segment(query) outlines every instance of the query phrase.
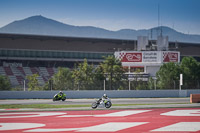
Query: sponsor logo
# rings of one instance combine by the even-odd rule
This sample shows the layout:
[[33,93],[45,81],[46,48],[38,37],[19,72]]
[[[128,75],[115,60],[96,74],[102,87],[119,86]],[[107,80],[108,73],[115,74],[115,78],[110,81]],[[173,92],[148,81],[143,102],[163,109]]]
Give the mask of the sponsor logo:
[[142,53],[126,53],[122,59],[121,61],[124,62],[142,62]]
[[163,62],[178,62],[178,53],[170,52],[164,52],[163,55]]

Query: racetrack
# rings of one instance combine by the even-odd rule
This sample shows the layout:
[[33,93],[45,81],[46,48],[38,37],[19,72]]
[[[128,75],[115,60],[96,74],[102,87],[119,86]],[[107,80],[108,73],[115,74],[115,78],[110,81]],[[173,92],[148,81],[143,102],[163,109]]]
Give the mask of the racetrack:
[[[190,104],[190,99],[188,98],[136,98],[128,99],[124,98],[126,99],[111,99],[112,101],[112,105],[111,109],[130,109],[149,108],[169,108],[174,107],[172,108],[183,107],[200,107],[200,103],[196,103]],[[55,108],[37,109],[36,108],[33,110],[37,111],[41,111],[41,110],[45,111],[50,110],[91,110],[91,109],[90,105],[96,100],[94,99],[66,99],[66,101],[57,101],[53,102],[52,99],[26,99],[22,100],[0,100],[0,106],[4,104],[13,104],[11,105],[18,104],[27,105],[36,104],[40,104],[59,105],[70,105],[66,108],[64,107],[59,108]],[[9,110],[11,109],[0,109],[0,111],[4,111]],[[86,107],[81,107],[81,105],[89,105]],[[71,106],[72,106],[75,105],[80,106],[78,107],[70,107]],[[16,111],[21,111],[21,109],[16,109]],[[26,109],[27,111],[33,109]],[[15,111],[13,108],[11,111]]]
[[163,108],[161,109],[134,109],[112,110],[98,110],[76,111],[59,111],[25,112],[8,112],[0,113],[0,132],[5,133],[21,133],[25,132],[29,133],[44,133],[42,132],[51,133],[73,133],[80,132],[89,133],[93,132],[104,133],[150,133],[169,133],[173,132],[182,133],[189,133],[191,132],[196,133],[200,133],[200,108]]
[[[96,100],[94,99],[66,99],[66,101],[57,101],[53,102],[52,99],[24,99],[22,100],[16,99],[12,100],[0,100],[0,104],[59,104],[64,105],[68,104],[73,105],[85,105],[90,104]],[[111,99],[113,104],[154,104],[171,103],[190,103],[190,99],[188,98],[120,98],[116,99]]]
[[[109,109],[105,109],[103,108],[94,110],[89,107],[64,108],[52,109],[49,108],[45,109],[37,109],[33,108],[25,109],[0,109],[0,132],[5,133],[21,133],[25,132],[42,133],[46,132],[47,133],[63,133],[61,132],[70,133],[82,132],[87,133],[95,132],[102,133],[139,133],[143,132],[148,133],[172,133],[170,132],[187,133],[192,132],[196,133],[200,132],[200,103],[190,104],[189,98],[133,98],[131,99],[112,99],[113,106]],[[96,99],[68,99],[64,102],[60,101],[53,102],[52,99],[25,99],[23,100],[0,100],[0,106],[4,104],[43,104],[66,105],[90,105]],[[121,104],[121,106],[114,106],[117,104]],[[132,105],[126,105],[128,104],[134,104]]]

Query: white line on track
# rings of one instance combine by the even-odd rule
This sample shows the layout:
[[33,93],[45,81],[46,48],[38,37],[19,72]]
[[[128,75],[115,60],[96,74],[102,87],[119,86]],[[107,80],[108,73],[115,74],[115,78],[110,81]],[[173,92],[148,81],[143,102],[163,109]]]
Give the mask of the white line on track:
[[45,124],[31,123],[0,123],[0,131],[13,130],[23,129],[34,128],[41,127],[45,126]]
[[162,115],[171,116],[200,116],[200,109],[194,109],[190,110],[176,110],[164,113],[160,114]]
[[60,117],[122,117],[131,115],[147,112],[152,110],[132,110],[130,111],[121,111],[112,113],[97,115],[67,115],[57,116]]
[[193,132],[200,131],[200,122],[180,122],[178,123],[164,127],[157,129],[151,131],[181,131],[185,132],[188,131]]
[[114,132],[125,129],[141,125],[148,123],[149,122],[108,122],[110,123],[106,123],[98,125],[88,127],[78,128],[64,128],[56,129],[52,129],[48,128],[50,129],[41,128],[29,130],[23,131],[26,132],[53,132],[64,131],[68,131],[85,132]]
[[[50,116],[60,115],[64,115],[67,113],[62,113],[52,112],[54,113],[46,112],[21,112],[17,113],[0,113],[0,118],[23,118],[28,117],[26,118],[31,117],[35,117]],[[10,115],[12,116],[9,116]]]
[[109,122],[111,123],[107,123],[103,124],[90,127],[82,128],[77,131],[81,131],[80,132],[82,131],[87,132],[85,131],[92,132],[114,132],[125,129],[132,127],[138,126],[144,124],[149,123],[147,122]]

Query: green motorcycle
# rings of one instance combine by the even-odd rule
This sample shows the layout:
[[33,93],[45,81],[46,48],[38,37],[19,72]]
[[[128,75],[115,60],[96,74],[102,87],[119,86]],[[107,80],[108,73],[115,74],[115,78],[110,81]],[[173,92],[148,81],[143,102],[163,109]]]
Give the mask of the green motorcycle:
[[57,93],[59,94],[57,94],[53,97],[53,101],[59,101],[60,100],[65,101],[66,99],[66,94],[62,93],[64,94]]

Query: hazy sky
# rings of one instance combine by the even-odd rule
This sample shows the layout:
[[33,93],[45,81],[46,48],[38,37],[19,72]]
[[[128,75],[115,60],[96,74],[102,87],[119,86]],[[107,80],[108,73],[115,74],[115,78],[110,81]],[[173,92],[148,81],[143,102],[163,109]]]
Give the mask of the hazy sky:
[[[164,26],[168,26],[177,30],[178,31],[189,34],[200,34],[200,0],[0,0],[0,28],[15,20],[19,20],[24,19],[31,16],[37,15],[41,15],[45,17],[53,19],[64,23],[79,26],[93,26],[103,28],[110,30],[131,29],[148,29],[160,25]],[[158,6],[160,10],[160,12],[158,16]]]

